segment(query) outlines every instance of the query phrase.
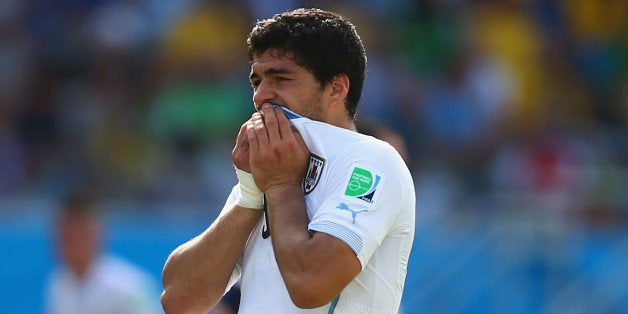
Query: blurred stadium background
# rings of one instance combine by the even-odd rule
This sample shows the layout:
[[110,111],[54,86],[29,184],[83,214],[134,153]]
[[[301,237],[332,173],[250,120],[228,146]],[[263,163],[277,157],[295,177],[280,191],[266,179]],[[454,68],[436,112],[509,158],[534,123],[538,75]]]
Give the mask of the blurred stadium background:
[[403,137],[417,189],[417,232],[403,304],[406,313],[627,313],[628,305],[628,1],[622,0],[399,0],[395,1],[117,0],[1,0],[0,5],[0,277],[0,312],[5,313],[40,313],[43,308],[43,287],[48,271],[57,263],[51,238],[51,221],[59,200],[76,185],[86,185],[102,192],[109,230],[107,248],[148,269],[158,282],[164,260],[174,247],[203,230],[216,215],[234,181],[229,155],[236,132],[252,109],[244,38],[255,20],[298,6],[316,6],[345,13],[358,27],[367,47],[369,65],[359,119],[390,127]]

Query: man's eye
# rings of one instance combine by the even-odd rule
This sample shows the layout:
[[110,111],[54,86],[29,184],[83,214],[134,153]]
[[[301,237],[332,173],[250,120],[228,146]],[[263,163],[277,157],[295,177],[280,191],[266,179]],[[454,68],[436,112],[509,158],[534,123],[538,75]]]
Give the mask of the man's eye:
[[287,81],[290,79],[283,77],[276,77],[276,81],[279,82]]
[[259,86],[261,81],[259,80],[255,80],[251,81],[252,88],[253,87],[255,88]]

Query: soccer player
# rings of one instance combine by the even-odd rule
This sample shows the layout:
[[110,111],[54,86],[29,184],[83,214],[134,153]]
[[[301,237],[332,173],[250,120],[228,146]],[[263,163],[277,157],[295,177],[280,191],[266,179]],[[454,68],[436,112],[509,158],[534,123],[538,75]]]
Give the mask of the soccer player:
[[121,258],[104,251],[101,241],[105,231],[96,200],[88,191],[78,190],[67,197],[61,205],[55,223],[56,251],[59,255],[61,263],[51,273],[47,283],[45,314],[81,314],[85,313],[104,314],[153,314],[160,313],[159,300],[159,290],[156,283],[145,270]]
[[415,198],[412,178],[403,160],[391,145],[355,131],[354,119],[363,84],[366,62],[365,51],[354,26],[337,13],[313,9],[296,9],[256,23],[248,39],[254,102],[257,112],[241,127],[232,155],[239,183],[234,187],[220,215],[204,232],[177,248],[169,257],[164,266],[162,303],[167,313],[204,313],[217,304],[224,293],[239,279],[241,294],[239,313],[396,313],[399,309],[414,232]]

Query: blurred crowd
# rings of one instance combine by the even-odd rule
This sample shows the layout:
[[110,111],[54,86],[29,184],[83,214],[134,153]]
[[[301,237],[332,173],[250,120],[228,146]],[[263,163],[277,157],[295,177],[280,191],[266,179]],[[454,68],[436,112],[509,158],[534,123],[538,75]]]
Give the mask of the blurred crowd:
[[337,10],[355,23],[367,47],[368,71],[358,117],[358,128],[388,129],[401,136],[418,191],[419,216],[427,219],[477,203],[484,211],[496,208],[495,200],[515,195],[531,207],[558,217],[607,224],[625,223],[628,206],[628,4],[626,0],[431,0],[365,1],[147,0],[4,0],[0,2],[0,200],[61,197],[68,189],[86,185],[98,189],[104,196],[148,206],[177,204],[177,208],[208,208],[208,204],[221,204],[235,178],[229,154],[240,126],[253,112],[245,39],[254,22],[273,13],[302,6]]

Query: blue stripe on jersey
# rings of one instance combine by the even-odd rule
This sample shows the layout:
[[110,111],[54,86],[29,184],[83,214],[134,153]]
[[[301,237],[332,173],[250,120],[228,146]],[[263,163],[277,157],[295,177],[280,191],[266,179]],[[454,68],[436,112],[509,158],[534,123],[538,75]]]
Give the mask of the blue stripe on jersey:
[[279,105],[273,104],[274,109],[275,108],[278,107],[282,109],[284,112],[286,116],[289,120],[299,118],[301,118],[301,116],[284,107]]
[[311,230],[322,232],[329,234],[340,239],[349,245],[357,256],[362,250],[364,245],[360,236],[351,230],[337,223],[329,221],[317,221],[310,223],[309,228]]
[[341,295],[338,295],[331,303],[328,313],[329,314],[333,314],[335,310],[337,304],[339,300],[339,296]]

